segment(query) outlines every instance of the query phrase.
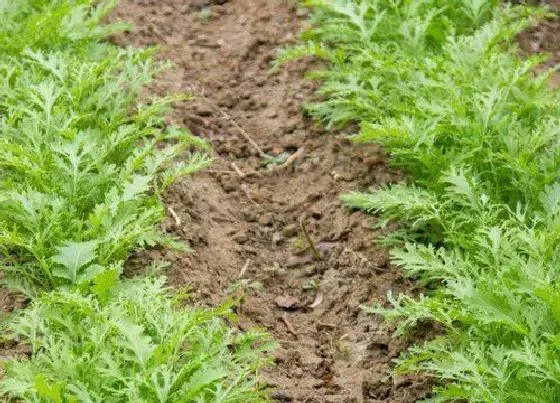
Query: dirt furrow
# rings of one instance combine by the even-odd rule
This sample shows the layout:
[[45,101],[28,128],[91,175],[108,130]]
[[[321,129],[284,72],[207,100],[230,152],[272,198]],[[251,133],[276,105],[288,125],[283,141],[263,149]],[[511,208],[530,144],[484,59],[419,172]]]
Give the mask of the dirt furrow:
[[[273,395],[277,401],[314,402],[411,402],[426,394],[430,387],[424,379],[389,377],[391,362],[406,346],[406,340],[393,340],[379,318],[364,314],[359,306],[383,298],[388,290],[412,289],[388,263],[387,251],[374,245],[375,234],[365,216],[345,210],[338,199],[341,193],[393,181],[399,177],[386,166],[384,153],[374,146],[352,146],[343,133],[328,133],[304,117],[302,104],[311,98],[313,87],[302,75],[311,62],[300,62],[271,73],[270,68],[278,49],[292,43],[307,14],[287,0],[151,0],[122,1],[113,18],[135,22],[135,29],[116,39],[121,45],[162,46],[159,58],[171,60],[177,65],[161,78],[153,89],[158,93],[189,91],[204,95],[194,101],[176,105],[173,121],[212,141],[217,162],[210,170],[174,186],[168,197],[169,216],[164,229],[189,242],[197,252],[190,255],[164,250],[145,251],[131,260],[143,264],[161,260],[171,261],[170,280],[174,286],[190,286],[198,302],[216,305],[229,294],[244,297],[239,310],[241,329],[253,326],[266,327],[282,345],[275,357],[276,365],[264,377],[276,390]],[[240,131],[244,131],[265,153],[278,157],[268,164]],[[302,227],[306,228],[321,257],[312,252]]]

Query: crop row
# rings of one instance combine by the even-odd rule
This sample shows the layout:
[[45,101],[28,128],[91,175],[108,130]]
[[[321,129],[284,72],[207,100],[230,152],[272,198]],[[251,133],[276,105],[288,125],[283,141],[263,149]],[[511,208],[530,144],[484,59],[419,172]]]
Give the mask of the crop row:
[[303,35],[304,45],[284,51],[281,61],[308,55],[324,58],[327,67],[309,74],[323,83],[318,92],[323,100],[308,106],[311,115],[329,125],[360,124],[354,141],[382,143],[391,156],[391,163],[408,175],[406,181],[342,197],[349,206],[379,214],[383,221],[405,222],[406,229],[390,235],[393,262],[420,283],[422,295],[388,295],[393,307],[378,306],[365,308],[398,323],[398,335],[426,325],[434,329],[432,340],[411,349],[398,360],[397,371],[420,372],[437,380],[432,401],[513,402],[560,402],[560,248],[560,96],[546,85],[550,72],[535,74],[536,68],[544,57],[521,58],[515,44],[516,35],[547,14],[544,9],[504,5],[498,0],[309,0],[304,3],[313,9],[312,28]]
[[158,225],[165,216],[161,198],[169,184],[210,164],[205,143],[184,130],[164,124],[168,105],[181,98],[149,99],[139,93],[165,65],[153,61],[151,50],[121,49],[100,40],[125,28],[122,24],[105,25],[101,23],[117,1],[69,0],[15,0],[0,3],[0,205],[0,261],[6,284],[29,297],[29,306],[13,315],[3,326],[3,338],[31,346],[30,356],[7,361],[0,384],[0,390],[6,399],[57,402],[193,401],[238,402],[262,401],[263,395],[254,375],[264,362],[260,352],[268,347],[266,336],[257,332],[238,334],[224,324],[223,317],[230,317],[229,306],[210,309],[185,307],[184,298],[170,295],[162,278],[121,279],[124,259],[135,249],[160,245],[185,249],[178,241],[160,232]]

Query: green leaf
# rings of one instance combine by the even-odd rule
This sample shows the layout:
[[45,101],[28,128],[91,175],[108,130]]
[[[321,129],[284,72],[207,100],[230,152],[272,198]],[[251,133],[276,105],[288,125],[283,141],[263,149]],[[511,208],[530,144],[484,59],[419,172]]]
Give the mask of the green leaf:
[[122,343],[122,346],[132,351],[143,368],[145,367],[155,347],[151,342],[151,337],[144,335],[144,328],[122,319],[116,321],[115,324],[126,339],[126,342]]
[[110,294],[116,285],[117,285],[120,273],[120,270],[116,268],[108,270],[104,270],[93,277],[93,284],[91,288],[92,290],[102,303],[106,303],[108,301]]
[[146,192],[149,190],[149,185],[153,177],[147,176],[141,176],[139,175],[134,177],[132,181],[126,184],[123,191],[123,201],[127,201],[132,200],[137,196]]
[[79,285],[82,284],[86,283],[90,281],[96,276],[106,270],[106,268],[100,265],[96,264],[92,264],[83,269],[78,275],[76,280],[75,283]]
[[63,403],[63,399],[62,392],[64,388],[64,383],[60,382],[49,385],[46,380],[44,374],[40,374],[35,377],[34,381],[35,383],[35,387],[39,395],[39,396],[55,403]]
[[57,263],[63,266],[63,268],[57,267],[53,270],[53,274],[58,277],[65,278],[76,284],[79,270],[94,259],[97,246],[97,241],[88,241],[86,242],[70,242],[66,244],[66,246],[57,248],[59,254],[53,256],[52,260]]

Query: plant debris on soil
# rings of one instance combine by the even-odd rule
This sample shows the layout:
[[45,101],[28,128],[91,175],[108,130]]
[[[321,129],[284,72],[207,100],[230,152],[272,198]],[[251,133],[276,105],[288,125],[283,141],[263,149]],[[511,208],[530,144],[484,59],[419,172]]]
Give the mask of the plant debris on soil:
[[[191,256],[167,250],[145,251],[132,258],[131,265],[163,260],[173,262],[168,277],[173,286],[189,286],[200,303],[215,304],[233,292],[244,297],[238,311],[241,329],[257,326],[267,328],[281,345],[275,356],[276,365],[265,374],[265,380],[274,388],[273,397],[276,401],[314,402],[411,402],[427,395],[432,385],[424,378],[390,376],[391,360],[407,347],[407,340],[395,340],[380,318],[362,313],[361,304],[384,299],[388,290],[402,291],[412,288],[389,263],[387,251],[374,245],[375,234],[361,213],[351,213],[340,204],[339,195],[343,192],[395,181],[399,175],[387,168],[382,150],[374,146],[355,148],[343,133],[329,134],[304,116],[302,104],[311,98],[314,85],[302,77],[310,62],[301,62],[271,73],[271,64],[280,48],[293,43],[307,12],[284,0],[191,1],[167,0],[163,1],[122,1],[112,18],[133,21],[136,29],[115,39],[120,45],[161,46],[160,58],[177,64],[158,81],[156,92],[191,92],[196,100],[176,105],[174,120],[212,142],[217,162],[207,171],[172,187],[167,198],[170,213],[164,229],[190,243],[195,251]],[[268,157],[260,155],[259,147]]]
[[[543,67],[551,67],[558,64],[560,60],[560,41],[558,36],[560,31],[560,19],[556,18],[551,18],[542,22],[535,27],[524,33],[520,36],[518,41],[521,48],[526,54],[540,53],[544,53],[550,56]],[[549,0],[541,2],[548,6],[553,13],[560,13],[560,0]],[[554,78],[552,84],[560,86],[560,81]]]

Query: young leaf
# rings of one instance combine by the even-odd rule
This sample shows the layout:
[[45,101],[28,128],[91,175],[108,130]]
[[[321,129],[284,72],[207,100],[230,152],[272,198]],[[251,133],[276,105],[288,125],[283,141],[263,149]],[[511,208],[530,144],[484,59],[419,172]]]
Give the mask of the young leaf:
[[71,281],[72,284],[76,284],[80,269],[90,262],[95,258],[95,251],[97,247],[97,241],[87,241],[85,242],[68,242],[65,246],[57,248],[58,252],[52,259],[55,262],[63,266],[64,267],[56,267],[53,271],[54,276],[65,278]]

